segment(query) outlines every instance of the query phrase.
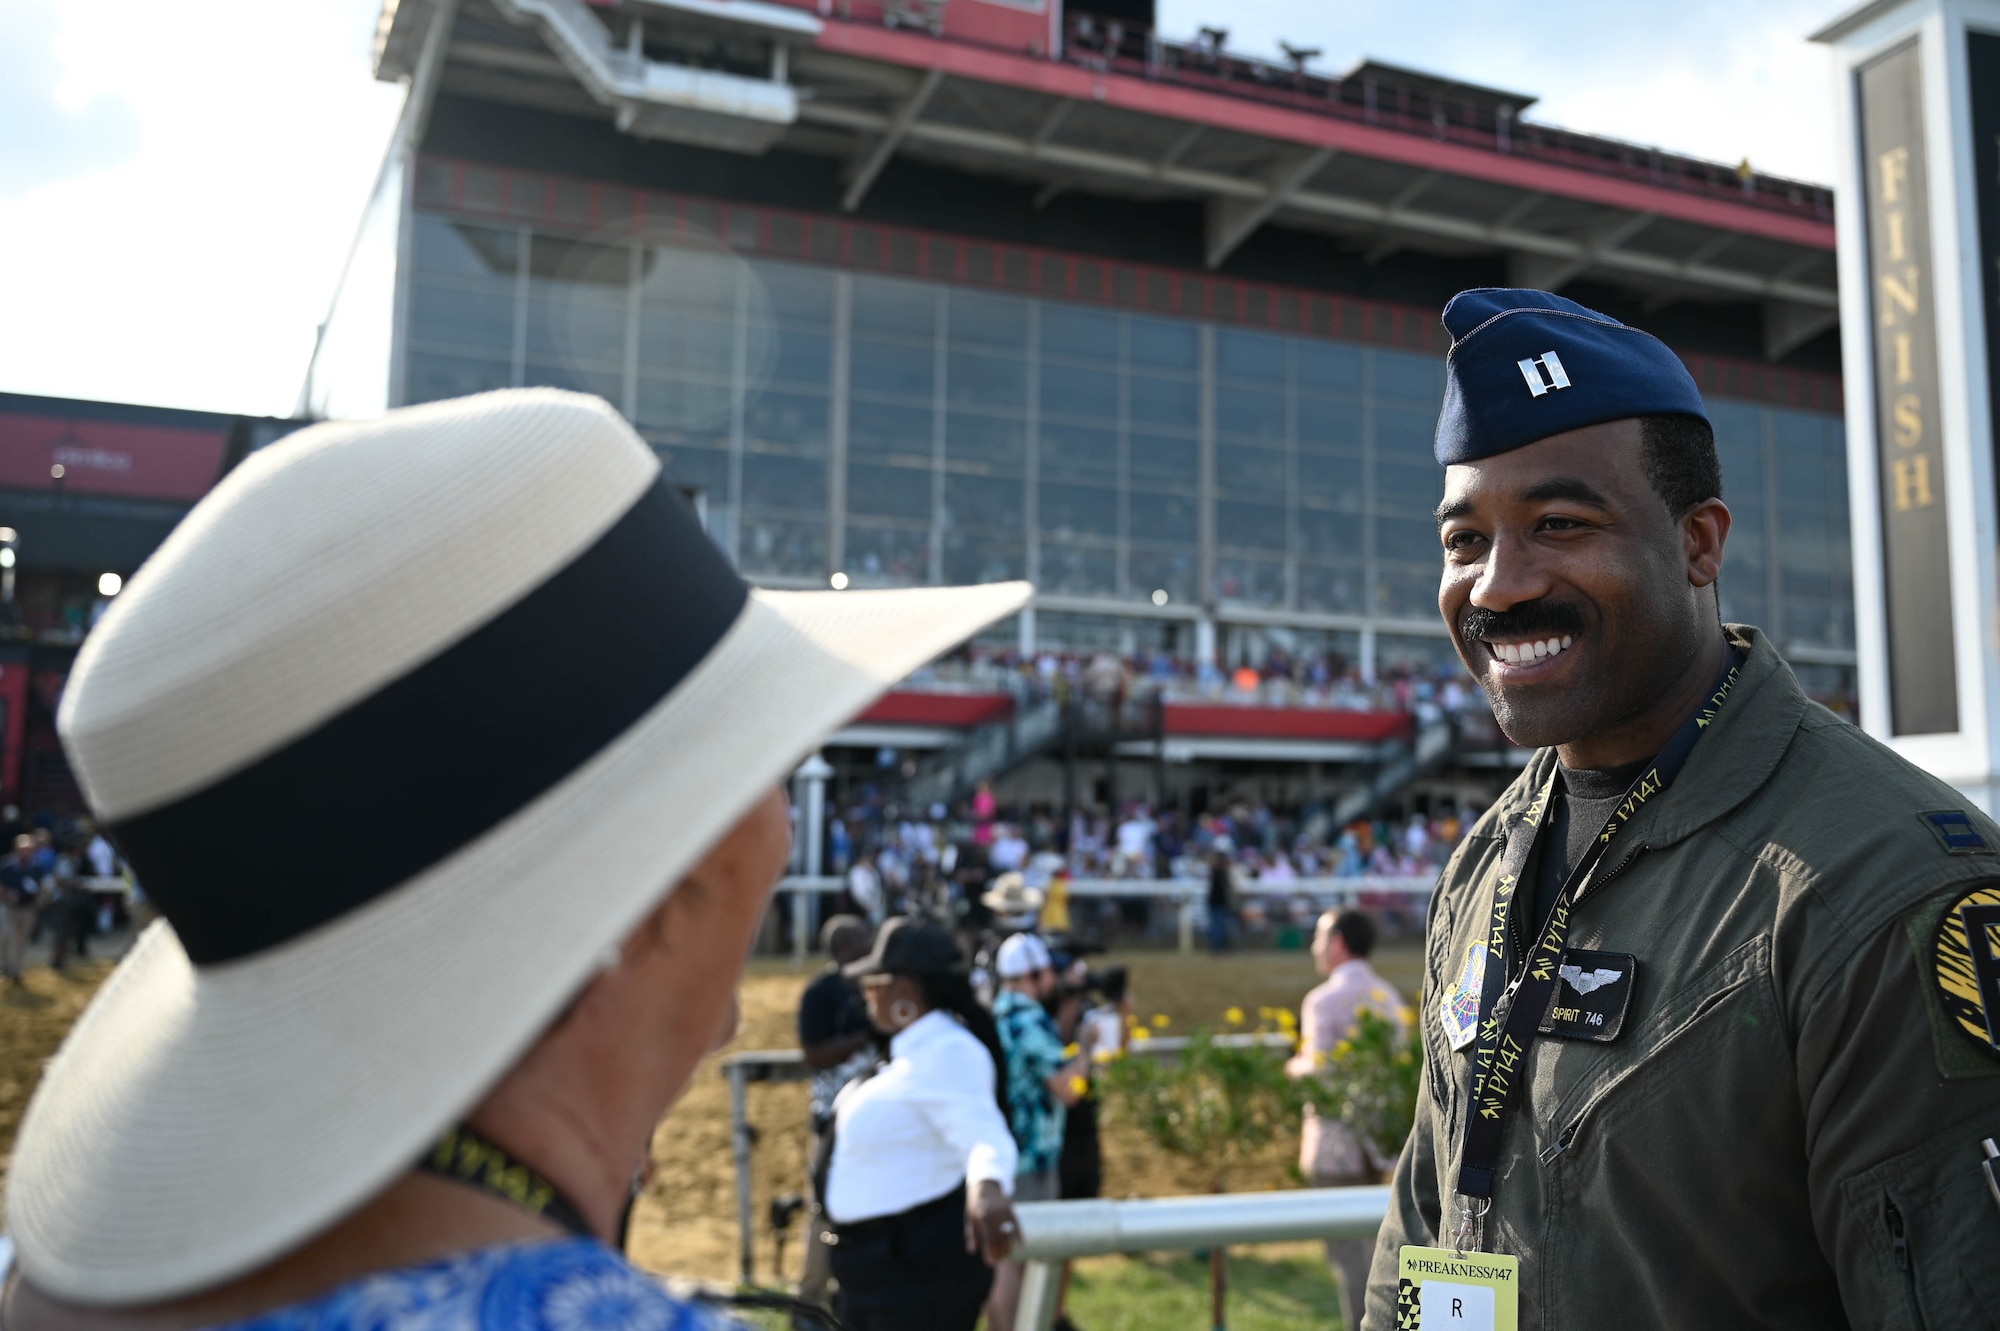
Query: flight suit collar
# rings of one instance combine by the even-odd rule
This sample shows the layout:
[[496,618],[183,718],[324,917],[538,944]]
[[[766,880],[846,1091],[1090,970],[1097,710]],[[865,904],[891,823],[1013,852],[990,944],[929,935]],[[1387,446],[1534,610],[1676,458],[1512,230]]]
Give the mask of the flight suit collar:
[[[1808,702],[1790,669],[1766,635],[1752,626],[1725,625],[1725,633],[1745,659],[1728,700],[1694,749],[1668,797],[1642,811],[1620,839],[1635,839],[1655,848],[1672,844],[1728,815],[1761,788],[1772,776],[1790,745]],[[1511,826],[1548,780],[1558,761],[1554,748],[1538,750],[1520,777],[1499,801],[1501,818],[1494,829]]]

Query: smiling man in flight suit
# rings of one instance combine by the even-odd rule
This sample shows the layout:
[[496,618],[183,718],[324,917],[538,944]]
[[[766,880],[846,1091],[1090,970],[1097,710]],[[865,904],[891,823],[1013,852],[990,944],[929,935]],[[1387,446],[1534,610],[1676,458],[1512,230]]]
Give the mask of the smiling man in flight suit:
[[1435,453],[1446,469],[1440,611],[1509,738],[1539,752],[1457,850],[1431,906],[1422,1007],[1424,1082],[1377,1249],[1364,1328],[1415,1327],[1417,1295],[1397,1277],[1403,1244],[1518,1257],[1520,1328],[1926,1328],[1992,1326],[2000,1303],[2000,1194],[1989,1195],[1981,1141],[2000,1137],[2000,829],[1966,799],[1807,699],[1773,644],[1755,628],[1720,624],[1716,588],[1731,523],[1704,405],[1684,366],[1654,337],[1544,291],[1475,289],[1456,296],[1442,316],[1454,340]]

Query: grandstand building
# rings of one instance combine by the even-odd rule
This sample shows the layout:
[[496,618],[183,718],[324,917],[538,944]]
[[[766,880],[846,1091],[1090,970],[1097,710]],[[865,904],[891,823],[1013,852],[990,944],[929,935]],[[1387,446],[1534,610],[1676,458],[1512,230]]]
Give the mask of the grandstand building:
[[[1723,613],[1765,627],[1820,696],[1852,695],[1854,654],[1831,199],[1828,189],[1545,126],[1530,116],[1534,98],[1371,62],[1334,76],[1303,50],[1281,65],[1233,55],[1219,29],[1185,42],[1154,30],[1152,0],[386,0],[376,40],[377,77],[408,82],[411,94],[306,380],[301,414],[341,417],[506,385],[554,384],[603,394],[636,423],[746,576],[771,587],[898,586],[1027,577],[1039,588],[1033,607],[989,637],[996,649],[1171,658],[1227,672],[1271,657],[1338,659],[1367,680],[1450,665],[1435,606],[1437,469],[1429,457],[1445,343],[1437,312],[1456,289],[1497,283],[1547,286],[1657,332],[1682,355],[1709,399],[1735,518]],[[1243,734],[1189,710],[1153,719],[1158,763],[1380,762],[1401,737],[1330,723]],[[870,719],[854,742],[921,750],[985,722],[908,702]],[[1149,752],[1114,732],[1106,752]]]
[[82,807],[54,731],[54,712],[78,644],[123,583],[222,474],[248,453],[298,427],[299,422],[5,393],[0,393],[0,804],[63,814]]

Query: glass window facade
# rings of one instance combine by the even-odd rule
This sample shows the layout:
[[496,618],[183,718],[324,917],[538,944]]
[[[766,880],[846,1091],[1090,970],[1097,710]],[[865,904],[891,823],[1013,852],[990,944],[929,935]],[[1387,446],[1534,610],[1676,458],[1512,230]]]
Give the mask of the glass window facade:
[[[737,256],[719,245],[706,249],[499,226],[416,211],[407,280],[406,397],[413,402],[508,384],[552,384],[599,393],[623,407],[681,485],[702,495],[712,532],[748,576],[780,585],[821,585],[837,570],[858,586],[1034,579],[1050,634],[1089,643],[1106,634],[1152,639],[1139,618],[1114,632],[1088,616],[1193,614],[1205,603],[1228,622],[1435,637],[1439,555],[1432,514],[1443,484],[1430,447],[1444,367],[1434,356]],[[1734,526],[1722,591],[1724,616],[1759,624],[1815,660],[1851,661],[1852,624],[1842,423],[1834,416],[1719,400],[1712,404]],[[1415,656],[1424,642],[1393,640],[1397,653]]]

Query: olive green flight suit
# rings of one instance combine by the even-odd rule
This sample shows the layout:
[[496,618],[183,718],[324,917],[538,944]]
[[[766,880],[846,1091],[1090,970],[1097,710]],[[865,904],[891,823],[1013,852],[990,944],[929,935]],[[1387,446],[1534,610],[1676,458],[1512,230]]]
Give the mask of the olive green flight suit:
[[[1638,966],[1621,1034],[1609,1043],[1536,1038],[1501,1142],[1484,1247],[1520,1258],[1521,1327],[1597,1331],[1649,1328],[1964,1328],[2000,1326],[2000,1212],[1980,1170],[1982,1137],[2000,1137],[2000,1058],[1946,1019],[1932,992],[1928,940],[1941,913],[1973,886],[2000,880],[2000,853],[1953,854],[1920,812],[1962,809],[1989,850],[2000,851],[2000,829],[1959,794],[1804,697],[1790,670],[1758,630],[1729,628],[1748,657],[1734,689],[1670,790],[1646,804],[1620,833],[1576,907],[1568,947],[1635,954]],[[1415,1125],[1399,1161],[1368,1287],[1365,1331],[1394,1331],[1399,1246],[1446,1246],[1473,1049],[1451,1050],[1438,1002],[1458,985],[1470,944],[1486,939],[1505,835],[1557,763],[1545,749],[1468,835],[1445,870],[1431,908],[1421,1020],[1425,1063]],[[1530,871],[1516,905],[1533,901]]]

